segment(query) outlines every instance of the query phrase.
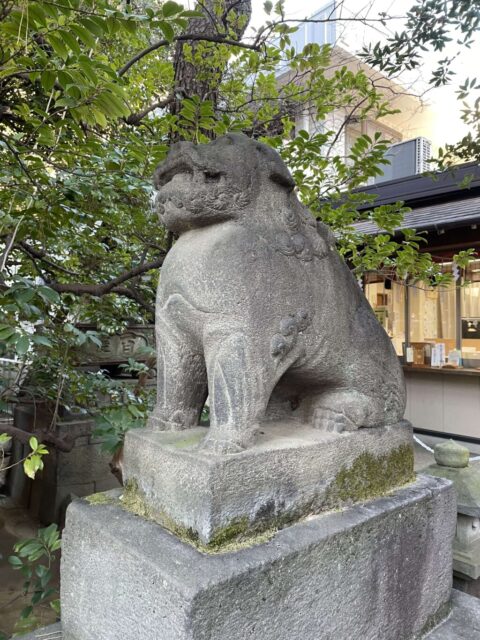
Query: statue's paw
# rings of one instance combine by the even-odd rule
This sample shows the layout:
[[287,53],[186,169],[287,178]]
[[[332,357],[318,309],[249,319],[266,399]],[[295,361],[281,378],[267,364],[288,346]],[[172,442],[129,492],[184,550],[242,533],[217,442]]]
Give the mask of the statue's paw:
[[357,429],[357,427],[354,422],[347,417],[343,412],[327,408],[317,408],[315,412],[314,423],[314,427],[327,432],[340,433],[347,431],[353,431]]
[[239,453],[244,451],[246,448],[231,440],[220,440],[213,437],[206,436],[199,444],[199,450],[209,453],[221,455]]

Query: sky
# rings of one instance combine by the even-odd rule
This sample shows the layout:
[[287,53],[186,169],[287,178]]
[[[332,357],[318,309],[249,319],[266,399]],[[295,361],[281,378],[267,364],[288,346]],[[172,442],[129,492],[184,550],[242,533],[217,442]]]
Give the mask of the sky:
[[[461,119],[460,115],[461,103],[456,99],[455,90],[467,77],[472,78],[477,77],[480,57],[480,35],[471,50],[465,49],[457,60],[453,63],[452,70],[457,72],[452,85],[436,89],[430,89],[423,98],[431,105],[435,121],[433,127],[437,144],[454,143],[469,131]],[[364,15],[377,16],[379,11],[383,11],[400,18],[389,25],[392,30],[398,30],[402,28],[403,19],[400,19],[414,3],[415,0],[346,0],[349,4]],[[326,4],[325,0],[286,0],[285,5],[287,17],[301,19],[310,16]],[[427,86],[429,73],[434,66],[437,53],[426,56],[425,63],[422,67],[421,71],[407,78],[407,84],[416,93],[423,93],[423,88]],[[257,27],[264,23],[268,18],[263,11],[263,0],[252,0],[253,12],[251,26]],[[381,39],[382,33],[376,29],[369,28],[365,31],[371,34],[372,40]],[[445,53],[453,53],[455,46]],[[446,56],[442,51],[441,56]]]

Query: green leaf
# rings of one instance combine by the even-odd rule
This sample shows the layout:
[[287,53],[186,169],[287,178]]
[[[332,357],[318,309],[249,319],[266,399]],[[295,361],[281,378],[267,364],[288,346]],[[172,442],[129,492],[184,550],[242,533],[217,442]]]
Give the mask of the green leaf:
[[194,18],[199,17],[201,18],[205,16],[202,12],[193,10],[184,10],[186,11],[182,11],[181,16],[187,18]]
[[39,538],[44,541],[47,546],[49,546],[58,538],[59,534],[57,525],[54,523],[46,527],[38,530],[38,534]]
[[17,556],[11,555],[13,556],[9,556],[8,561],[14,568],[18,569],[23,566],[23,561]]
[[79,45],[73,33],[69,31],[65,30],[59,30],[57,33],[61,38],[70,51],[77,55],[81,55],[81,50]]
[[50,605],[57,615],[58,616],[60,616],[61,609],[60,608],[60,599],[55,599],[50,602]]
[[47,39],[49,43],[52,47],[54,51],[58,56],[64,60],[68,59],[69,52],[62,38],[57,35],[52,34],[48,34]]
[[33,343],[38,344],[49,347],[52,347],[52,343],[50,339],[45,336],[41,335],[32,335],[31,339]]
[[56,72],[49,69],[45,69],[41,74],[41,78],[40,83],[41,81],[42,86],[47,92],[51,91],[55,83],[56,77]]
[[87,78],[95,87],[98,83],[98,77],[94,70],[92,63],[86,56],[80,56],[78,61],[79,67]]
[[10,441],[12,437],[5,433],[0,433],[0,445],[2,445]]
[[27,335],[21,335],[18,339],[15,346],[15,349],[18,355],[21,356],[25,355],[29,349],[30,345],[30,341]]
[[97,123],[99,125],[103,128],[107,127],[108,123],[107,119],[102,111],[99,110],[94,108],[92,112]]
[[46,301],[52,303],[56,303],[60,302],[60,295],[54,290],[49,287],[41,285],[43,286],[39,286],[37,290],[40,296]]
[[36,437],[32,436],[29,440],[29,444],[30,448],[34,451],[38,448],[39,442],[38,444],[38,440]]
[[40,457],[35,455],[32,455],[26,459],[23,464],[24,472],[29,478],[34,479],[37,471],[43,469],[43,463]]
[[183,7],[175,2],[171,0],[169,0],[163,4],[162,9],[163,16],[167,18],[177,14],[181,12],[183,9]]
[[82,17],[79,21],[87,30],[93,34],[98,37],[102,37],[107,29],[107,25],[101,17]]
[[169,42],[173,41],[175,34],[174,30],[170,23],[164,21],[160,21],[158,25],[165,37]]
[[1,328],[0,331],[0,341],[4,341],[16,333],[15,329],[12,328],[7,326],[8,327]]
[[33,610],[33,606],[28,606],[24,608],[23,608],[20,614],[20,618],[23,620],[24,620],[29,617],[32,614]]
[[96,45],[96,39],[92,35],[89,30],[88,30],[83,26],[76,24],[72,24],[71,29],[87,47],[94,49]]

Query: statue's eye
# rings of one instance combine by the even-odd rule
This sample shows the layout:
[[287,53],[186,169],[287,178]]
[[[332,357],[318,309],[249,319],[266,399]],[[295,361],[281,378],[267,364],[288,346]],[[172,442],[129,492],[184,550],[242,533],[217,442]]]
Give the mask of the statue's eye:
[[219,180],[222,174],[220,171],[205,171],[204,174],[206,182],[211,181],[215,181]]

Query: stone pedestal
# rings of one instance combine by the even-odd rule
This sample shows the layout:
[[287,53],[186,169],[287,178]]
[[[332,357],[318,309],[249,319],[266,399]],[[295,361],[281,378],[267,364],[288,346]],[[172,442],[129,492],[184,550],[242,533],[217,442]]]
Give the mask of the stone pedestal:
[[420,637],[447,613],[451,584],[452,541],[455,523],[455,497],[452,485],[441,478],[420,477],[414,483],[384,497],[338,511],[314,516],[277,532],[270,540],[228,553],[205,554],[165,530],[160,525],[127,512],[115,491],[90,501],[78,501],[69,506],[63,544],[61,597],[64,640],[259,640],[350,640],[357,637],[367,640],[410,640]]
[[467,448],[452,441],[436,445],[434,453],[436,463],[428,467],[423,472],[434,476],[446,478],[452,481],[457,495],[457,520],[456,533],[453,545],[453,568],[457,578],[474,581],[480,579],[480,465],[476,463],[469,464],[470,453]]
[[404,421],[396,425],[340,433],[328,433],[301,423],[275,422],[264,424],[254,446],[240,453],[232,455],[214,455],[197,448],[208,429],[200,427],[178,432],[164,432],[145,429],[128,431],[124,451],[124,477],[130,502],[141,508],[140,513],[145,514],[179,534],[206,544],[215,545],[244,532],[260,531],[274,527],[278,528],[313,513],[350,504],[385,493],[413,479],[412,429],[410,423]]

